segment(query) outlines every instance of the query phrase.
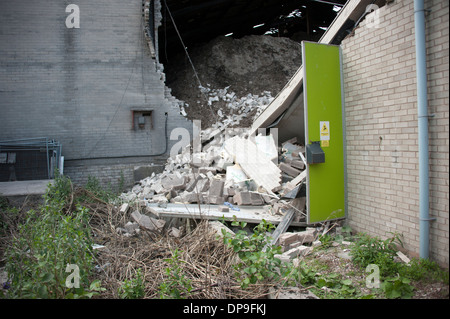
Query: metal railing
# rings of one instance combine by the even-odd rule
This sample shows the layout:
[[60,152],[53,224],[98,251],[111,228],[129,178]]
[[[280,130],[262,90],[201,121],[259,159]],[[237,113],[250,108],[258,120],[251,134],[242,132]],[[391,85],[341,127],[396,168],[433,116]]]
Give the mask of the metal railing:
[[0,141],[0,181],[23,180],[48,179],[54,178],[57,170],[62,171],[62,163],[61,159],[62,149],[62,145],[57,141],[44,137],[35,138],[17,139]]

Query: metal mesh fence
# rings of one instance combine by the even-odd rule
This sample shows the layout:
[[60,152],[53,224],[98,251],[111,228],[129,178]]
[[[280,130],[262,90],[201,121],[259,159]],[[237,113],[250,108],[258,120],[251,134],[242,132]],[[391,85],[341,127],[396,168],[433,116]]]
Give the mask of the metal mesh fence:
[[62,145],[58,142],[54,140],[46,138],[31,138],[29,139],[18,139],[14,140],[0,141],[0,182],[9,181],[13,181],[47,179],[53,179],[57,170],[62,170],[61,155]]

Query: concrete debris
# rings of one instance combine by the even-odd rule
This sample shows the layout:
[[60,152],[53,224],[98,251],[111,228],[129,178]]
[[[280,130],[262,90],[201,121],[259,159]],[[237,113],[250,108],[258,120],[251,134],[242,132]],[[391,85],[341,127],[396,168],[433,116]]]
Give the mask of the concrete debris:
[[[304,146],[298,144],[295,138],[284,142],[281,147],[277,147],[274,136],[266,135],[248,136],[248,129],[229,127],[232,122],[223,119],[215,125],[200,131],[197,141],[201,144],[194,148],[190,145],[185,146],[176,154],[168,158],[162,171],[152,171],[150,175],[135,183],[131,190],[120,195],[125,203],[120,208],[121,214],[126,214],[134,202],[143,207],[156,203],[158,207],[164,208],[173,204],[185,204],[218,205],[217,210],[226,214],[238,215],[241,211],[239,206],[267,206],[270,214],[283,216],[290,207],[295,207],[295,223],[305,221],[305,192],[299,192],[306,178],[306,172],[303,158]],[[131,214],[132,221],[144,229],[160,232],[164,225],[163,220],[144,215],[134,210]],[[220,100],[227,99],[232,103],[237,96],[226,89],[215,92]],[[244,104],[249,106],[254,104],[249,96],[241,104],[229,104],[233,107],[239,108]],[[124,233],[131,235],[136,234],[136,228],[128,229],[124,227]],[[306,243],[312,242],[310,237],[301,240]],[[211,104],[217,100],[211,95]],[[207,94],[212,92],[209,88]]]
[[224,229],[226,233],[228,233],[233,236],[235,235],[235,233],[221,222],[217,221],[209,221],[208,223],[211,230],[215,232],[218,236],[223,237],[222,229]]
[[171,229],[170,229],[168,234],[170,234],[168,235],[176,238],[180,238],[182,234],[181,230],[175,227],[171,227]]
[[397,255],[403,262],[409,266],[410,266],[410,261],[411,261],[405,254],[400,251],[397,251]]
[[301,289],[297,287],[281,287],[277,289],[272,287],[271,287],[269,291],[269,295],[268,298],[271,299],[321,299],[315,295],[315,294],[308,290],[304,291],[304,289]]
[[131,214],[131,218],[141,227],[148,230],[152,231],[161,232],[166,222],[164,220],[160,219],[156,219],[142,214],[138,211],[136,210]]

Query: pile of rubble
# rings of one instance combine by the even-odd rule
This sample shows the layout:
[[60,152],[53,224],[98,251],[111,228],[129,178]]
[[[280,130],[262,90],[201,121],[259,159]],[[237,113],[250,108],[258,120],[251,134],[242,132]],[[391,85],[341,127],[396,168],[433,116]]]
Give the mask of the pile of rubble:
[[[214,118],[218,120],[216,123],[212,124],[212,127],[218,128],[238,126],[246,117],[251,121],[262,113],[267,106],[275,99],[272,96],[270,91],[265,91],[258,95],[256,94],[249,93],[244,96],[240,97],[234,92],[230,90],[230,86],[220,89],[211,88],[208,83],[207,87],[199,86],[200,91],[203,98],[196,101],[198,105],[202,105],[202,100],[206,100],[207,106],[214,114]],[[180,114],[187,117],[190,110],[190,105],[184,101],[180,101]]]
[[212,128],[201,131],[200,135],[201,151],[193,152],[192,146],[188,145],[178,154],[169,158],[162,173],[154,174],[141,180],[128,192],[120,196],[126,201],[140,201],[146,203],[158,203],[159,207],[172,203],[193,203],[213,205],[220,205],[221,211],[235,210],[235,215],[239,215],[239,206],[259,206],[270,205],[270,213],[284,215],[287,209],[292,207],[296,209],[296,221],[304,219],[305,198],[298,195],[306,174],[304,156],[304,146],[298,144],[295,138],[285,142],[278,146],[273,135],[264,136],[260,135],[249,137],[246,129],[238,128]]

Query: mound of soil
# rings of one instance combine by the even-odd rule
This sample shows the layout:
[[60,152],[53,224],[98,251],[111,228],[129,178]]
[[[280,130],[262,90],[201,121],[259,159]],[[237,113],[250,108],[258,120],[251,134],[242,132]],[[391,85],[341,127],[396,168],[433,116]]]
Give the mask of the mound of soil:
[[200,89],[200,84],[204,87],[215,89],[222,89],[228,87],[228,91],[234,92],[238,98],[250,94],[258,95],[268,91],[274,96],[281,90],[301,65],[301,44],[284,37],[261,36],[252,35],[237,39],[221,36],[210,42],[196,47],[189,48],[189,53],[195,72],[185,52],[168,61],[165,68],[167,86],[171,88],[174,96],[188,104],[185,109],[189,119],[202,120],[202,127],[207,127],[214,122],[210,112],[207,99]]

